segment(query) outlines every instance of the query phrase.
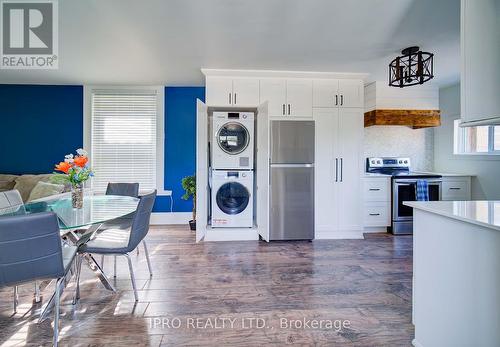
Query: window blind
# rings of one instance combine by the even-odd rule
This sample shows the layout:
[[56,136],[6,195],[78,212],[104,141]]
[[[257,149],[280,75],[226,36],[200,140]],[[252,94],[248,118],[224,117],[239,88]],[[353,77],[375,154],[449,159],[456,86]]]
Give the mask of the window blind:
[[108,182],[127,182],[131,183],[138,182],[142,191],[156,188],[156,141],[158,112],[157,107],[157,94],[155,90],[143,91],[107,90],[93,90],[91,100],[91,155],[92,165],[95,175],[92,181],[92,188],[97,192],[105,192]]

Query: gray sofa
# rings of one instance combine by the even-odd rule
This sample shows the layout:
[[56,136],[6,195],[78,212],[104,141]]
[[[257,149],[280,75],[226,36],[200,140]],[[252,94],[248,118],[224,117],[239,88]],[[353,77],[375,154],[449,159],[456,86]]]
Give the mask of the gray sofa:
[[[71,186],[65,184],[63,188],[54,185],[50,186],[52,174],[42,174],[32,175],[30,174],[22,175],[0,174],[0,192],[11,190],[13,189],[18,190],[22,198],[23,202],[34,201],[39,201],[56,198],[69,196],[71,188]],[[42,186],[37,187],[36,194],[31,194],[39,182],[48,183]]]

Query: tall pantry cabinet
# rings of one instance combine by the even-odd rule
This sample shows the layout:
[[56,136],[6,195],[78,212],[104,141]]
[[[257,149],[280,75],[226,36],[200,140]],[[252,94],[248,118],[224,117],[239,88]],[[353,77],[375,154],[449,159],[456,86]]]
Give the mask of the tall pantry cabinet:
[[[359,235],[363,228],[362,219],[362,191],[360,187],[360,176],[363,171],[362,160],[364,125],[362,81],[341,81],[342,85],[347,83],[350,87],[350,97],[346,98],[344,93],[341,99],[337,89],[337,82],[329,83],[323,81],[315,83],[313,117],[316,127],[316,155],[315,168],[316,176],[315,205],[316,235],[320,238],[344,238]],[[359,88],[359,93],[355,91]]]

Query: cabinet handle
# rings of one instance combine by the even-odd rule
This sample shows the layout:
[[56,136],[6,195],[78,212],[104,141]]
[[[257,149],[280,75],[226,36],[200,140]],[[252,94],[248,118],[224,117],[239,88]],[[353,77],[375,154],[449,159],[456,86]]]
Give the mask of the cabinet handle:
[[371,213],[368,215],[373,216],[378,216],[381,214],[379,213]]
[[343,182],[343,158],[340,158],[340,182]]
[[338,95],[335,95],[335,105],[338,106]]
[[338,182],[338,158],[335,158],[335,182]]
[[238,94],[234,93],[234,104],[237,104],[237,95]]
[[342,107],[343,103],[343,95],[341,95],[341,104],[340,104]]
[[282,114],[285,115],[286,114],[285,111],[285,106],[286,108],[285,104],[282,104],[283,108],[282,106]]
[[229,104],[231,104],[231,93],[229,93]]
[[288,106],[288,115],[290,115],[291,111],[290,110],[291,108],[289,103]]
[[378,188],[371,188],[368,190],[373,191],[380,191],[380,189]]
[[457,187],[450,187],[449,190],[461,190],[461,188]]

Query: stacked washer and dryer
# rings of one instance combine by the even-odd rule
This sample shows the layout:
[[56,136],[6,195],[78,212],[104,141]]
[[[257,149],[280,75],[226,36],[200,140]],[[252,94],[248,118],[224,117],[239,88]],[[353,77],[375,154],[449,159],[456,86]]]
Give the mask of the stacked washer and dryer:
[[253,112],[213,112],[211,151],[211,228],[249,228],[253,227],[254,221],[254,128],[255,116]]

